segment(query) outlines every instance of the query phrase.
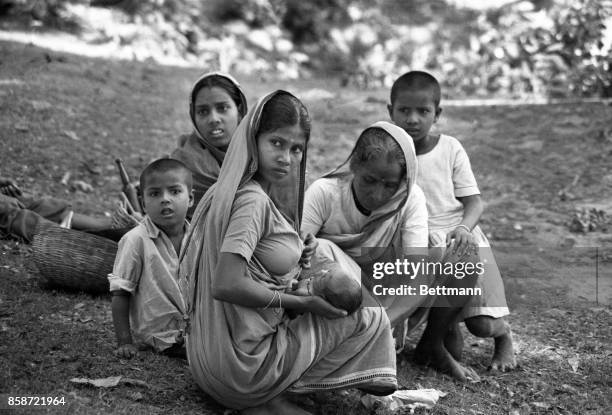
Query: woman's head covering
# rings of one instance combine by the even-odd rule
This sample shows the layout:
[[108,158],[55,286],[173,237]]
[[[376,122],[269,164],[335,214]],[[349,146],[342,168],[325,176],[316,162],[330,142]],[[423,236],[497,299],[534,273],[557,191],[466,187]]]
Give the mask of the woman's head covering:
[[[292,95],[284,91],[276,91],[260,99],[243,119],[233,135],[219,174],[218,180],[203,197],[194,214],[191,225],[180,254],[179,282],[186,304],[187,313],[191,320],[187,344],[187,349],[191,371],[198,384],[218,401],[228,404],[227,396],[232,396],[231,404],[240,408],[259,405],[290,386],[289,377],[282,371],[295,369],[277,367],[274,361],[267,361],[265,355],[249,355],[238,353],[234,350],[232,334],[239,327],[247,326],[252,333],[260,333],[262,342],[271,341],[272,336],[264,336],[272,329],[267,320],[258,313],[241,313],[241,307],[230,303],[214,300],[211,291],[222,244],[229,224],[233,203],[241,189],[253,186],[249,182],[257,172],[259,163],[258,157],[257,136],[265,105],[274,97],[280,94]],[[304,190],[304,180],[306,160],[306,147],[301,162],[291,174],[295,181],[282,188],[274,185],[266,190],[278,209],[291,217],[297,232],[299,228]],[[228,375],[225,379],[216,379],[209,370],[210,365],[221,365]],[[252,260],[249,264],[249,275],[255,279],[261,278],[252,268]],[[220,354],[227,354],[223,362],[219,362]],[[237,395],[234,391],[243,389],[246,393]],[[275,281],[268,279],[267,287]],[[214,340],[209,340],[214,335]]]
[[[346,251],[358,250],[365,246],[370,247],[385,247],[391,245],[397,238],[399,229],[403,219],[403,212],[412,190],[416,187],[417,165],[417,158],[412,138],[401,128],[391,123],[384,121],[378,121],[366,129],[376,128],[381,129],[388,133],[400,147],[404,155],[406,167],[405,179],[388,203],[372,212],[369,216],[367,222],[359,234],[344,234],[340,235],[320,234],[319,236],[330,240]],[[326,178],[336,178],[347,181],[349,186],[354,176],[350,170],[349,165],[359,142],[359,139],[347,160],[331,172],[325,175]],[[355,258],[360,255],[355,252],[350,254]]]
[[[194,131],[203,146],[209,150],[221,164],[225,153],[221,150],[217,148],[205,139],[201,134],[197,127],[195,119],[195,102],[198,92],[204,87],[209,85],[212,78],[220,78],[231,83],[238,92],[238,102],[234,102],[238,108],[240,118],[244,117],[248,109],[245,95],[241,88],[240,84],[230,75],[222,72],[209,72],[200,76],[193,85],[189,98],[189,113],[192,123]],[[219,84],[215,84],[213,85],[225,89],[232,99],[235,100],[234,91],[231,91]]]
[[[197,79],[192,88],[189,98],[189,112],[193,127],[193,133],[188,136],[182,136],[179,140],[179,146],[170,156],[184,163],[193,174],[195,199],[194,205],[188,212],[190,217],[199,201],[206,192],[216,181],[225,156],[225,152],[217,148],[202,136],[198,130],[195,120],[195,101],[197,94],[203,86],[207,85],[211,78],[220,78],[232,84],[238,92],[239,100],[237,104],[242,118],[247,111],[247,103],[246,98],[239,84],[231,75],[220,72],[210,72],[204,74]],[[234,99],[231,91],[226,91]]]
[[[184,246],[181,251],[181,263],[180,278],[194,282],[201,273],[198,268],[206,263],[214,270],[222,241],[228,226],[233,202],[240,187],[253,178],[258,168],[257,136],[264,106],[275,96],[281,94],[293,95],[285,91],[278,90],[260,99],[240,123],[231,141],[217,181],[206,194],[198,206],[193,216],[192,223]],[[290,174],[293,180],[288,180],[285,186],[274,186],[268,190],[268,194],[278,209],[293,223],[295,230],[299,231],[303,202],[305,171],[307,151],[305,146],[301,162]],[[207,255],[201,255],[204,248]],[[195,291],[192,286],[190,292]]]

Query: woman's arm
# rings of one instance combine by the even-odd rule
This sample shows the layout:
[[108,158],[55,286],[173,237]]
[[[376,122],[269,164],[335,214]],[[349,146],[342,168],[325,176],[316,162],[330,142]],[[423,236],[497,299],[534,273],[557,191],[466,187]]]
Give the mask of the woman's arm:
[[247,307],[258,308],[270,307],[275,308],[281,307],[301,313],[309,312],[329,318],[337,318],[347,316],[346,311],[334,307],[322,298],[317,296],[302,296],[281,292],[275,292],[251,279],[248,274],[248,266],[246,260],[240,255],[233,253],[221,252],[212,284],[212,294],[214,299]]

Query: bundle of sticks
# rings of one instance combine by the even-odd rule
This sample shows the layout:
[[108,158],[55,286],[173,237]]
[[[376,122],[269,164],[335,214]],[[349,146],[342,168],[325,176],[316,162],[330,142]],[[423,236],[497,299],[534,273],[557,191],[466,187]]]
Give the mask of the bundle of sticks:
[[129,214],[137,213],[144,214],[144,211],[141,205],[137,190],[133,183],[130,180],[129,176],[121,159],[117,158],[115,161],[118,167],[120,176],[122,183],[122,191],[121,196],[124,203]]

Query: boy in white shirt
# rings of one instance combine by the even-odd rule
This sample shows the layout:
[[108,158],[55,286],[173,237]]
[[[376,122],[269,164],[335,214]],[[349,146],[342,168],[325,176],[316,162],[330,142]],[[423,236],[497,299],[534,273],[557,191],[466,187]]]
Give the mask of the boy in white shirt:
[[[414,141],[418,163],[417,183],[425,193],[429,218],[429,244],[442,250],[451,249],[462,254],[474,243],[480,248],[480,261],[486,264],[484,274],[480,276],[477,285],[482,288],[482,296],[473,298],[463,311],[464,322],[471,333],[479,337],[493,337],[495,341],[495,350],[490,367],[504,371],[516,367],[510,325],[502,318],[509,313],[502,280],[488,241],[478,224],[483,208],[479,190],[466,152],[458,140],[451,136],[430,134],[431,127],[438,119],[442,110],[439,105],[441,93],[438,81],[427,72],[411,71],[399,77],[393,84],[388,109],[392,121],[406,131]],[[463,344],[458,328],[450,331],[445,342],[450,353],[459,361]],[[416,354],[427,352],[421,348]]]

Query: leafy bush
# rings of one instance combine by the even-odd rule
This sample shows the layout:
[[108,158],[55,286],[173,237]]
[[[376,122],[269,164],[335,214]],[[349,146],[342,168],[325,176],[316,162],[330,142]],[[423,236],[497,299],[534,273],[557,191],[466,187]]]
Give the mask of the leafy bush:
[[[121,8],[136,21],[149,25],[163,36],[176,39],[176,50],[190,56],[216,55],[210,48],[215,42],[235,45],[233,56],[242,56],[247,63],[256,57],[266,62],[264,66],[284,68],[289,62],[300,75],[310,69],[340,78],[343,85],[353,82],[363,87],[385,84],[406,70],[426,68],[440,75],[446,89],[454,96],[489,96],[493,94],[516,97],[533,96],[612,96],[612,53],[610,45],[603,45],[606,24],[612,24],[612,0],[532,0],[514,1],[502,7],[483,13],[451,6],[444,0],[310,0],[90,0],[0,0],[0,14],[24,15],[50,26],[66,28],[69,18],[62,12],[68,3],[87,3],[92,5]],[[262,35],[268,46],[261,48]]]
[[602,0],[552,0],[548,2],[535,2],[537,7],[525,10],[515,4],[486,14],[477,21],[468,47],[449,48],[453,41],[448,38],[436,43],[436,48],[427,64],[431,68],[444,68],[448,82],[468,94],[488,95],[492,93],[501,93],[516,96],[532,95],[553,97],[570,96],[612,96],[612,51],[604,49],[603,39],[606,25],[612,17],[612,9]]

